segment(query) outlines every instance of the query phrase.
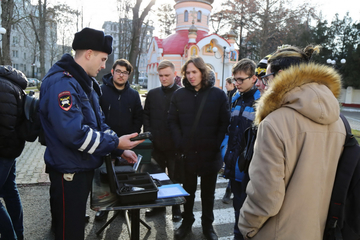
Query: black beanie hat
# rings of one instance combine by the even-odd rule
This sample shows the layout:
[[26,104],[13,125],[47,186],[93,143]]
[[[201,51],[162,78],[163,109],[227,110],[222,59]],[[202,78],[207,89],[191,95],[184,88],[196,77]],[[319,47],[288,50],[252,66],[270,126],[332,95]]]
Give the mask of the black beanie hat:
[[108,35],[104,35],[104,32],[102,31],[97,30],[89,28],[84,28],[79,32],[75,33],[75,36],[72,44],[72,48],[75,50],[85,50],[89,49],[104,52],[108,54],[111,54],[112,50],[112,40],[113,40],[112,36]]
[[255,71],[255,75],[258,76],[264,76],[266,73],[266,71],[268,60],[271,56],[272,55],[268,55],[259,62]]

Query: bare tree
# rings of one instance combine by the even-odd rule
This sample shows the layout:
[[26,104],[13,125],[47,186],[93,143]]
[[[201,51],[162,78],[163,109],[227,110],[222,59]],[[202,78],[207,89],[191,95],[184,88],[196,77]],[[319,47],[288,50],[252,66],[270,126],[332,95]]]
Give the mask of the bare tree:
[[45,75],[45,50],[46,32],[47,8],[47,0],[38,0],[37,11],[37,15],[30,14],[30,19],[33,30],[34,30],[35,38],[39,46],[39,50],[40,55],[39,59],[40,63],[40,74],[41,74],[40,78],[43,78]]
[[244,37],[243,34],[245,30],[249,30],[254,25],[253,20],[254,22],[254,16],[258,9],[255,2],[251,0],[228,0],[221,5],[225,8],[220,11],[214,14],[211,19],[213,27],[216,25],[217,33],[227,25],[231,25],[231,29],[238,35],[237,40],[238,40],[237,44],[239,48],[239,59],[244,58],[243,47],[244,49],[243,42]]
[[239,48],[239,58],[247,57],[251,57],[255,59],[259,59],[275,50],[277,46],[281,45],[286,41],[299,39],[305,30],[309,30],[309,22],[316,17],[315,10],[309,3],[305,3],[300,6],[289,8],[289,0],[228,0],[222,4],[223,9],[212,16],[212,23],[218,26],[214,27],[215,31],[223,29],[225,23],[232,26],[232,30],[237,34],[237,44]]
[[146,48],[146,37],[148,33],[148,30],[150,26],[150,21],[148,21],[142,26],[141,33],[139,48],[139,53],[137,59],[137,63],[134,67],[135,80],[137,84],[138,83],[139,71],[139,65],[140,59],[142,54],[146,54],[147,49]]
[[[142,1],[140,0],[136,0],[136,3],[132,10],[133,10],[132,29],[132,38],[130,51],[129,58],[129,62],[134,66],[136,66],[136,60],[138,56],[139,52],[139,47],[141,31],[143,23],[145,18],[148,14],[151,8],[155,3],[156,0],[151,0],[148,4],[144,9],[140,15],[140,6]],[[132,74],[129,78],[130,84],[132,83]]]
[[6,34],[2,36],[2,49],[0,49],[0,60],[2,65],[12,65],[10,54],[10,45],[11,25],[12,27],[14,21],[13,17],[14,5],[14,0],[2,0],[1,3],[1,10],[2,8],[1,17],[1,21],[2,27],[6,29]]
[[118,45],[114,47],[114,52],[118,50],[118,54],[119,58],[128,59],[129,54],[132,40],[131,31],[132,33],[132,23],[130,19],[130,14],[131,4],[132,4],[131,0],[120,0],[122,1],[118,1],[119,22],[118,27],[118,36],[119,42],[118,40]]
[[212,14],[210,18],[211,26],[215,34],[219,34],[222,28],[223,29],[227,24],[228,26],[229,22],[226,17],[226,12],[222,10],[218,11],[220,12],[214,12],[216,13]]
[[176,19],[176,15],[173,6],[170,4],[163,4],[158,8],[157,13],[158,21],[160,24],[159,28],[160,26],[162,36],[160,37],[165,37],[170,35],[171,34],[172,34],[175,24]]
[[75,23],[73,20],[74,18],[78,19],[78,16],[81,14],[80,11],[73,9],[69,6],[65,4],[58,4],[60,5],[55,5],[52,10],[53,10],[54,14],[54,20],[56,21],[57,25],[58,34],[57,38],[60,39],[62,47],[61,48],[61,55],[65,54],[68,50],[66,46],[70,46],[72,42],[74,32],[77,32],[77,20]]

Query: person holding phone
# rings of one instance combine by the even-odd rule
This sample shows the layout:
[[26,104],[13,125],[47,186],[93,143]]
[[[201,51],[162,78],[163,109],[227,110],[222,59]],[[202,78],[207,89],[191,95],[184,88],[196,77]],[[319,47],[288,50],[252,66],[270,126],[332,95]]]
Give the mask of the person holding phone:
[[44,155],[46,170],[50,178],[50,206],[55,239],[79,240],[84,238],[86,204],[91,187],[95,169],[101,166],[103,157],[109,153],[114,152],[131,162],[136,162],[137,158],[135,152],[124,149],[131,149],[144,141],[130,141],[130,138],[135,137],[138,133],[126,135],[119,137],[105,123],[99,103],[100,87],[94,78],[100,70],[105,68],[105,64],[112,51],[112,37],[94,29],[85,28],[75,34],[72,46],[75,51],[74,57],[69,54],[64,54],[61,59],[52,66],[42,82],[40,93],[40,103],[39,112],[47,146]]

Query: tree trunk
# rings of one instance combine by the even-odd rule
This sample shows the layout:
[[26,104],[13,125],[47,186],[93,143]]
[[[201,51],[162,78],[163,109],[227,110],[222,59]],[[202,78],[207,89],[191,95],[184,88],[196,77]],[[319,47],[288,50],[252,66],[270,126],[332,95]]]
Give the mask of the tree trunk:
[[10,41],[11,29],[13,14],[14,4],[14,0],[2,0],[1,3],[2,14],[1,15],[1,23],[2,27],[6,29],[6,33],[2,36],[2,47],[0,50],[0,55],[1,65],[12,65],[12,63],[10,55]]
[[39,37],[40,43],[39,41],[40,57],[40,70],[41,74],[40,79],[42,79],[45,75],[45,53],[46,47],[45,49],[46,30],[47,8],[47,0],[44,0],[44,3],[42,4],[41,0],[38,1],[39,7],[39,27],[40,25],[39,32]]
[[[129,61],[135,69],[136,67],[136,60],[139,54],[139,46],[141,30],[142,25],[145,18],[149,12],[151,8],[155,3],[156,0],[151,0],[150,2],[143,11],[140,16],[139,18],[139,15],[140,5],[142,1],[140,0],[136,0],[136,3],[133,9],[132,33],[132,38],[130,51],[129,56]],[[133,73],[129,77],[129,83],[132,84]]]

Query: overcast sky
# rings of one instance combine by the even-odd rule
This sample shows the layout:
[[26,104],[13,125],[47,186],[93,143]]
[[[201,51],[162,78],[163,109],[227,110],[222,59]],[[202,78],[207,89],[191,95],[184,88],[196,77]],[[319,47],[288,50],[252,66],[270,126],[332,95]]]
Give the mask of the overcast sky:
[[[59,2],[63,3],[65,2],[75,8],[81,9],[82,4],[83,5],[84,15],[84,27],[89,26],[96,29],[102,29],[102,25],[104,21],[117,21],[117,13],[116,0],[80,0],[76,1],[70,0],[56,0]],[[312,0],[311,3],[318,5],[317,10],[322,12],[324,17],[330,22],[333,18],[336,13],[339,13],[341,19],[349,10],[350,15],[354,21],[360,21],[360,0]],[[156,0],[156,4],[153,8],[154,12],[162,3],[176,3],[172,0]],[[213,4],[214,9],[219,9],[223,0],[215,0]],[[304,2],[304,0],[292,0],[293,4],[300,3]],[[158,29],[155,28],[155,35],[158,36]],[[143,0],[143,5],[150,0]],[[157,19],[156,15],[151,19]]]

